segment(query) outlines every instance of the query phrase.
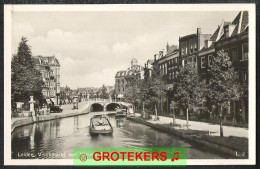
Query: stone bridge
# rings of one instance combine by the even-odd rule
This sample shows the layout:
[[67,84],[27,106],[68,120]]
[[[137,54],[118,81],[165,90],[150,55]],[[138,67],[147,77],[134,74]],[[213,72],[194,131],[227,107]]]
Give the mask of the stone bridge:
[[111,102],[93,101],[95,102],[90,102],[88,108],[89,106],[89,112],[94,112],[109,111],[116,111],[114,110],[118,107],[121,108],[129,108],[130,103],[120,102]]

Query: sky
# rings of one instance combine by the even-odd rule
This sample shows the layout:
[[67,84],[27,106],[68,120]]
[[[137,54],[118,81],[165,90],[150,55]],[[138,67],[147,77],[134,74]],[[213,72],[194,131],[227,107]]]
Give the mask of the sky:
[[12,13],[12,54],[17,53],[17,48],[22,36],[27,38],[33,55],[51,56],[55,55],[58,59],[61,65],[60,76],[61,86],[68,86],[74,89],[81,87],[99,87],[103,85],[114,85],[116,71],[125,70],[130,67],[130,63],[133,58],[137,59],[139,64],[143,66],[148,59],[153,59],[153,56],[163,49],[165,50],[167,42],[171,45],[178,45],[178,40],[180,36],[196,33],[196,28],[201,28],[202,33],[213,34],[222,20],[228,21],[232,21],[238,13],[234,11],[230,12],[173,12],[175,11],[151,12],[97,12],[93,11],[89,12],[68,12],[16,12]]

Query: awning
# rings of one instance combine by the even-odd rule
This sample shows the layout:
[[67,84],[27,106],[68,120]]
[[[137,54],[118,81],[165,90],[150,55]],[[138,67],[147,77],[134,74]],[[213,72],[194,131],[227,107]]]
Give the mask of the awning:
[[120,98],[123,98],[123,94],[120,94],[116,97]]

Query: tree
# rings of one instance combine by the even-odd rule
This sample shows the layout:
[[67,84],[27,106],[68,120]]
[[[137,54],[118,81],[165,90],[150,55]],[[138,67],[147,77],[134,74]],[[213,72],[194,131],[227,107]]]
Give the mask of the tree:
[[[154,65],[152,70],[152,74],[151,78],[144,80],[141,82],[140,83],[140,93],[139,97],[143,104],[143,117],[145,117],[146,119],[147,116],[144,109],[145,105],[150,107],[151,108],[155,111],[155,120],[159,119],[158,118],[158,113],[157,106],[160,102],[162,104],[166,96],[166,86],[164,83],[163,78],[160,73],[159,67],[156,65]],[[163,107],[162,105],[161,108]]]
[[125,101],[130,103],[133,104],[134,112],[136,109],[137,105],[140,101],[140,82],[136,74],[132,74],[128,83],[127,84],[126,89],[124,93]]
[[209,77],[208,92],[208,99],[209,105],[213,106],[217,108],[215,112],[218,116],[220,121],[220,136],[223,136],[223,131],[222,122],[225,115],[224,109],[229,107],[230,100],[231,101],[236,101],[240,99],[242,92],[243,94],[243,89],[240,84],[238,75],[227,53],[226,54],[223,50],[218,52],[216,56],[212,58],[211,66],[209,70],[208,71]]
[[149,91],[151,87],[151,82],[148,78],[148,80],[140,80],[139,87],[140,85],[140,89],[139,100],[141,101],[142,105],[142,117],[144,118],[148,118],[149,116],[150,115],[145,112],[145,106],[146,104],[149,105],[150,99],[149,101],[150,97]]
[[44,84],[41,74],[37,69],[35,69],[30,48],[27,43],[28,40],[24,37],[22,37],[21,41],[19,44],[18,49],[18,53],[12,57],[11,66],[11,94],[14,101],[15,102],[19,101],[27,103],[28,102],[31,95],[36,99],[41,99],[42,97],[42,87]]
[[195,111],[202,107],[205,100],[205,92],[207,89],[206,83],[201,80],[198,74],[198,72],[194,64],[194,63],[191,63],[191,62],[180,68],[180,72],[177,78],[178,78],[177,82],[175,82],[174,87],[176,88],[176,92],[177,96],[176,96],[179,100],[177,101],[179,106],[185,109],[186,109],[186,124],[188,129],[189,111],[189,110],[193,110]]
[[166,95],[166,86],[164,82],[163,78],[160,73],[160,69],[159,69],[158,65],[154,65],[153,68],[152,78],[150,79],[151,81],[151,87],[150,96],[151,102],[155,103],[154,104],[155,110],[155,120],[159,119],[158,118],[158,112],[156,104],[161,103],[161,113],[163,113],[163,103],[165,99]]
[[104,84],[98,92],[100,98],[104,99],[108,99],[109,98],[109,94],[108,94],[107,89]]

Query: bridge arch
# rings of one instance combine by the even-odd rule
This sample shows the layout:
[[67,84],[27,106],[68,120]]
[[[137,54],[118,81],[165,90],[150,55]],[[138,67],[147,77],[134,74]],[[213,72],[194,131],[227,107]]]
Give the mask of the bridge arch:
[[118,103],[109,103],[105,105],[105,110],[108,111],[115,111],[116,107],[120,107],[120,104]]
[[90,112],[97,112],[104,111],[104,108],[102,104],[100,103],[93,103],[90,107]]
[[104,106],[104,110],[107,111],[116,111],[114,110],[118,107],[122,109],[128,109],[128,106],[125,105],[121,103],[115,102],[111,102],[113,103],[109,103]]

